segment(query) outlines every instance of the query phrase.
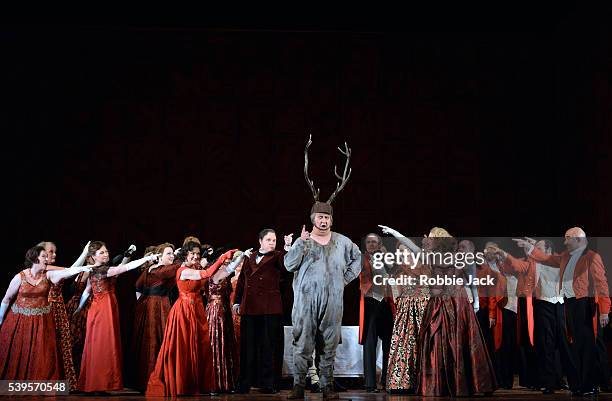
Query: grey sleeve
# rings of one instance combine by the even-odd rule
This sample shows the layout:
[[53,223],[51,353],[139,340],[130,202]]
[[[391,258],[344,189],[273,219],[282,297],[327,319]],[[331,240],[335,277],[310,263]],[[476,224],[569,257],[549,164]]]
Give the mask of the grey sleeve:
[[292,272],[299,270],[304,255],[304,251],[305,243],[300,237],[294,243],[289,250],[284,256],[284,265],[287,271]]
[[357,245],[351,242],[349,246],[350,248],[347,255],[347,266],[344,272],[344,281],[346,285],[358,277],[361,271],[361,260],[362,256],[360,251]]

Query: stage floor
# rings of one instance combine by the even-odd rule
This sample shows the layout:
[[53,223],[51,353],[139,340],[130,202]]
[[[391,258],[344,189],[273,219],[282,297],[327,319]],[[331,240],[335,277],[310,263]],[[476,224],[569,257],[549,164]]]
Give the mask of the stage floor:
[[[571,394],[567,391],[560,391],[552,395],[543,395],[538,391],[531,391],[520,388],[510,390],[497,390],[492,397],[482,397],[460,398],[462,400],[477,400],[482,401],[489,400],[519,400],[524,401],[536,398],[546,400],[566,400],[572,398]],[[453,399],[449,397],[423,397],[411,395],[389,395],[383,392],[375,394],[368,393],[364,391],[354,391],[340,392],[340,400],[365,401],[377,401],[381,400],[398,401],[422,399],[430,400]],[[203,400],[218,401],[261,400],[278,401],[285,400],[289,391],[285,390],[273,395],[260,394],[255,390],[248,394],[233,394],[213,396],[180,397],[180,400]],[[152,400],[164,400],[160,397],[147,397],[128,391],[124,392],[116,392],[109,396],[97,396],[75,395],[54,397],[55,400],[75,401],[92,400],[100,401],[107,400],[135,401]],[[306,400],[322,400],[322,395],[306,392]],[[600,393],[597,398],[601,400],[612,400],[612,393]],[[27,400],[49,400],[49,397],[37,396],[29,396]],[[572,399],[590,399],[586,397],[575,397]],[[24,399],[24,397],[15,397]]]

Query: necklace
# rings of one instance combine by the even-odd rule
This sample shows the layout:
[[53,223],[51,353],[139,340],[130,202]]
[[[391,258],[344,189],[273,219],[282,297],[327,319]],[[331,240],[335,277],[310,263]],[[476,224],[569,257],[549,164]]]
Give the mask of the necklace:
[[36,286],[43,280],[44,276],[39,278],[38,280],[34,275],[31,268],[28,268],[30,277],[34,280],[37,280],[35,284],[32,283],[27,280],[25,280],[29,282],[28,283],[34,286]]

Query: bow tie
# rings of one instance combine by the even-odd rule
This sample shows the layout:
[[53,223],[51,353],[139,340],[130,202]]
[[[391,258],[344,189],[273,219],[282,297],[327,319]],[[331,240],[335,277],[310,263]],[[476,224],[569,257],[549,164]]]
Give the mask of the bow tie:
[[257,256],[266,256],[272,254],[272,252],[262,253],[259,251],[257,252]]

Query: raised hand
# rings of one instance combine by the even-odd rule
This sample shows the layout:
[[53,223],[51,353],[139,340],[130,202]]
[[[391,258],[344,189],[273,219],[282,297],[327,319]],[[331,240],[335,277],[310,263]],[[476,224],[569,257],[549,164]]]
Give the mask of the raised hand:
[[537,242],[538,241],[529,237],[524,237],[527,242],[531,245],[535,245]]
[[152,254],[145,257],[147,260],[148,261],[156,261],[160,258],[162,254],[160,253],[156,253],[158,254]]
[[399,234],[400,233],[396,230],[384,225],[378,225],[381,229],[384,234],[389,234],[395,236]]
[[516,242],[517,246],[528,249],[529,247],[533,245],[529,240],[523,239],[513,239],[515,238],[511,239]]
[[249,258],[252,254],[253,248],[251,248],[247,249],[247,250],[243,252],[244,257]]
[[300,238],[305,241],[309,240],[310,236],[310,233],[305,229],[305,225],[303,225],[301,233]]
[[293,233],[286,235],[284,237],[285,246],[289,247],[290,246],[291,246],[293,239]]

